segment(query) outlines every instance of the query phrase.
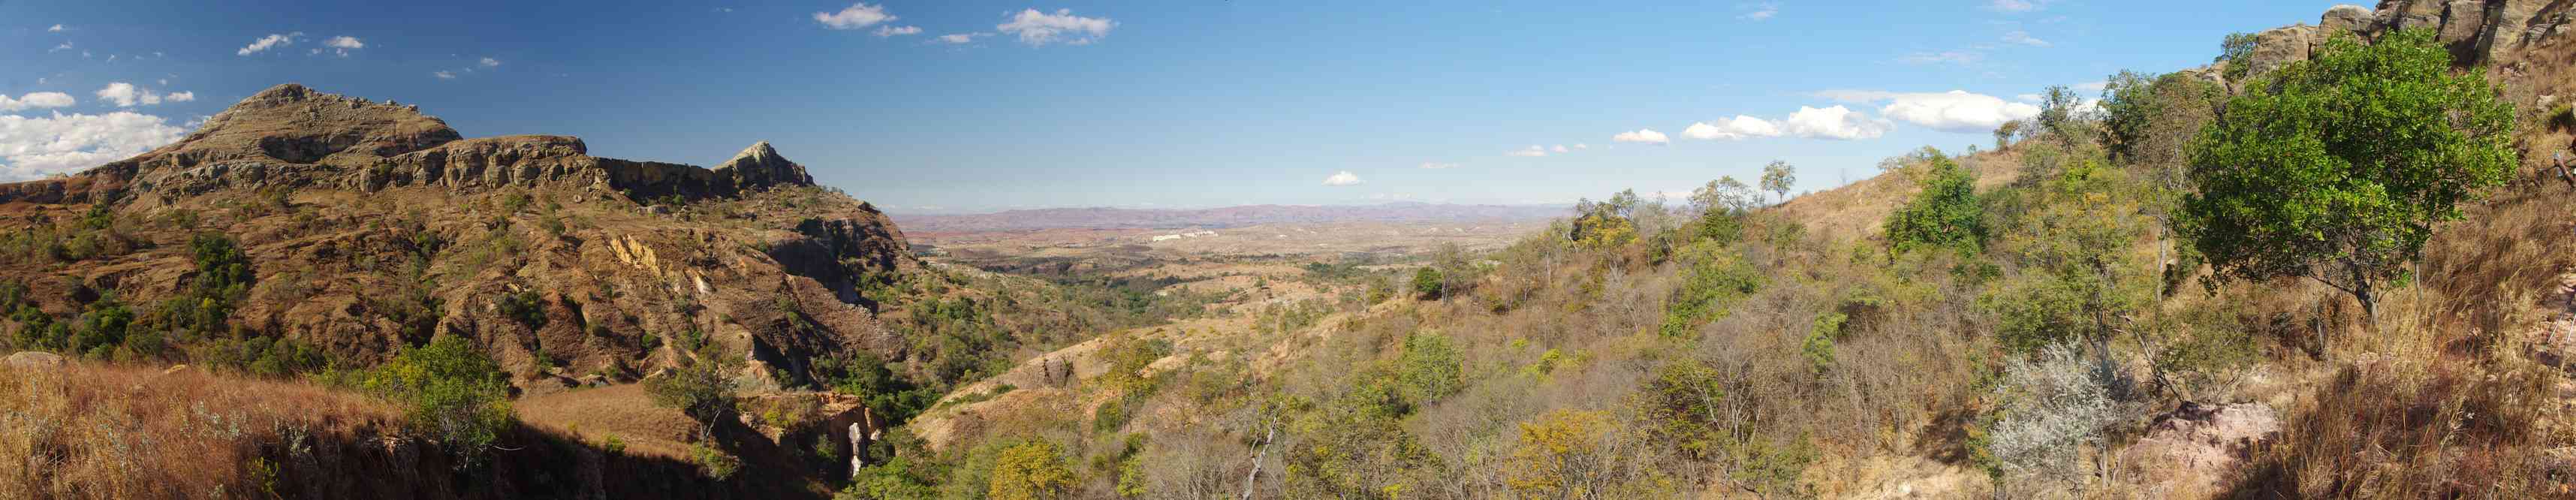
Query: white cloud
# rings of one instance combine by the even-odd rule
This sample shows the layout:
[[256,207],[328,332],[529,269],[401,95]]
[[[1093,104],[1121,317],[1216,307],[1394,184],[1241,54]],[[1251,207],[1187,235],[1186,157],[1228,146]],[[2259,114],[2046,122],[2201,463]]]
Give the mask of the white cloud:
[[1739,16],[1739,19],[1757,21],[1768,20],[1775,16],[1778,12],[1778,5],[1773,2],[1765,2],[1746,6],[1750,11]]
[[2041,95],[2033,93],[2016,94],[2016,100],[2024,102],[2035,103],[2042,101],[2044,99]]
[[873,32],[874,36],[885,37],[920,34],[923,29],[915,26],[883,26]]
[[356,37],[348,36],[339,36],[327,39],[323,42],[324,46],[335,51],[340,56],[345,57],[349,55],[349,51],[366,48],[366,44]]
[[934,38],[933,41],[938,43],[955,44],[964,44],[971,43],[974,38],[987,36],[991,36],[993,33],[975,32],[968,33],[958,33],[943,35]]
[[1569,152],[1569,148],[1563,145],[1556,145],[1551,148],[1551,151],[1555,153],[1565,153]]
[[54,113],[51,117],[26,117],[0,114],[0,180],[29,180],[52,174],[79,170],[122,159],[174,142],[186,134],[187,130],[168,124],[164,118],[122,111],[98,115]]
[[1328,186],[1353,186],[1362,184],[1365,182],[1350,171],[1340,171],[1330,176],[1323,181],[1323,185]]
[[458,77],[453,72],[441,70],[443,71],[436,71],[432,73],[434,77],[444,80],[452,80]]
[[1623,132],[1613,135],[1614,142],[1626,142],[1656,144],[1669,144],[1669,137],[1662,133],[1649,129],[1642,129],[1635,131]]
[[66,27],[62,24],[54,24],[47,29],[48,32],[62,32],[66,30]]
[[39,108],[56,108],[74,105],[76,101],[71,95],[59,92],[34,92],[12,99],[5,95],[0,95],[0,112],[12,112],[26,109]]
[[1909,64],[1954,64],[1961,65],[1972,64],[1982,60],[1983,55],[1979,53],[1970,51],[1943,51],[1939,52],[1919,52],[1907,55],[1899,60]]
[[237,55],[246,56],[278,47],[292,45],[296,39],[302,36],[301,31],[281,34],[271,34],[255,40],[251,43],[237,50]]
[[844,30],[859,29],[898,19],[898,17],[885,12],[882,6],[874,6],[863,3],[856,3],[836,13],[817,12],[812,14],[812,18],[830,29]]
[[47,51],[48,53],[72,49],[75,45],[71,42],[64,42]]
[[1885,120],[1872,118],[1852,111],[1842,105],[1825,108],[1803,107],[1785,120],[1783,129],[1790,135],[1806,138],[1844,140],[1871,139],[1884,135],[1891,127]]
[[1526,148],[1505,153],[1510,156],[1527,157],[1542,157],[1547,156],[1547,151],[1539,145],[1532,145]]
[[104,101],[113,103],[120,107],[132,107],[138,105],[157,105],[167,98],[175,103],[194,100],[193,92],[184,92],[166,95],[125,82],[113,82],[94,92],[94,95]]
[[478,65],[485,68],[496,67],[502,64],[499,60],[489,57],[483,57],[478,60]]
[[2048,47],[2053,44],[2044,40],[2033,37],[2024,31],[2013,31],[2003,35],[2003,41],[2007,43],[2039,47]]
[[1588,149],[1588,144],[1584,143],[1576,143],[1572,148],[1579,150]]
[[1777,124],[1767,120],[1743,115],[1739,115],[1731,119],[1714,124],[1700,122],[1694,123],[1682,133],[1684,137],[1701,140],[1740,140],[1754,138],[1780,137],[1784,133]]
[[1978,132],[1989,131],[2008,121],[2031,118],[2039,113],[2039,108],[2033,104],[2007,101],[2001,98],[1959,90],[1940,93],[1910,93],[1837,90],[1816,93],[1820,97],[1854,103],[1886,102],[1880,113],[1892,119],[1947,132]]
[[1455,168],[1460,165],[1456,163],[1448,163],[1426,162],[1419,165],[1419,168],[1426,169],[1446,169]]
[[998,32],[1016,35],[1022,42],[1036,47],[1058,42],[1074,45],[1086,45],[1107,35],[1117,23],[1107,18],[1092,18],[1072,15],[1069,9],[1060,9],[1054,14],[1046,14],[1034,9],[1026,9],[1010,16],[1010,21],[996,26]]
[[2072,86],[2073,89],[2086,92],[2099,93],[2107,89],[2108,81],[2096,81],[2094,82],[2082,83]]

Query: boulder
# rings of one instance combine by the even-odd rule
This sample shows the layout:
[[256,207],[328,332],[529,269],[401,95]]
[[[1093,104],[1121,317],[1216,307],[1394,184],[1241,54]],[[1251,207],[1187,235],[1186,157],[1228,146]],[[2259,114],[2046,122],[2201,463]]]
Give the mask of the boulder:
[[12,354],[6,358],[6,365],[14,368],[31,369],[44,369],[61,367],[67,363],[66,359],[58,355],[46,352],[26,351]]
[[2312,42],[2318,30],[2316,26],[2294,25],[2265,31],[2256,34],[2255,46],[2247,61],[2249,67],[2246,73],[2249,77],[2261,75],[2299,61],[2307,60],[2310,56]]

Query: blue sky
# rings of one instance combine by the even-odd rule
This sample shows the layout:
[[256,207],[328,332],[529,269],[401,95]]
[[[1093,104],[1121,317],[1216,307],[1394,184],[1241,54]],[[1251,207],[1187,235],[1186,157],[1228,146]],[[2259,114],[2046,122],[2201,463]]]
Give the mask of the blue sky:
[[1989,123],[2031,111],[2021,98],[2049,85],[2094,83],[2123,68],[2163,72],[2207,63],[2223,34],[2314,21],[2334,1],[2187,1],[1965,0],[1661,3],[1282,1],[1023,2],[945,1],[710,3],[637,6],[619,2],[416,2],[376,6],[334,2],[144,3],[98,0],[0,3],[0,174],[18,179],[107,161],[166,142],[234,101],[276,83],[297,82],[335,93],[416,104],[470,136],[540,133],[582,136],[597,156],[713,165],[754,141],[768,140],[823,181],[900,214],[1065,206],[1196,207],[1260,203],[1337,204],[1403,200],[1479,203],[1567,202],[1620,190],[1680,191],[1725,174],[1747,179],[1774,158],[1799,166],[1800,190],[1823,189],[1875,173],[1876,160],[1927,144],[1951,150],[1988,141]]

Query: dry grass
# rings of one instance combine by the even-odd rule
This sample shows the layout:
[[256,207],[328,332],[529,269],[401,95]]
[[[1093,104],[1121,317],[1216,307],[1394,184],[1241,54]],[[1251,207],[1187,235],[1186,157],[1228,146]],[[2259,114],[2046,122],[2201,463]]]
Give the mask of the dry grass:
[[197,370],[72,365],[58,369],[0,369],[0,464],[0,498],[214,498],[228,496],[265,496],[277,491],[281,464],[267,460],[263,446],[310,447],[316,439],[351,440],[397,426],[399,412],[378,401],[300,384],[219,378]]

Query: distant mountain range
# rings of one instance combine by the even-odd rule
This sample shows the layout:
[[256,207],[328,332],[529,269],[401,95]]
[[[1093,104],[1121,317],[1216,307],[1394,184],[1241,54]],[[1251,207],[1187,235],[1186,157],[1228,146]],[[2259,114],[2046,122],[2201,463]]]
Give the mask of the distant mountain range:
[[981,232],[1077,228],[1098,229],[1129,229],[1216,228],[1287,223],[1378,222],[1446,222],[1536,220],[1566,216],[1571,208],[1561,205],[1473,205],[1398,202],[1372,205],[1255,205],[1202,209],[1130,209],[1095,207],[1015,210],[985,214],[945,215],[891,215],[906,232]]

